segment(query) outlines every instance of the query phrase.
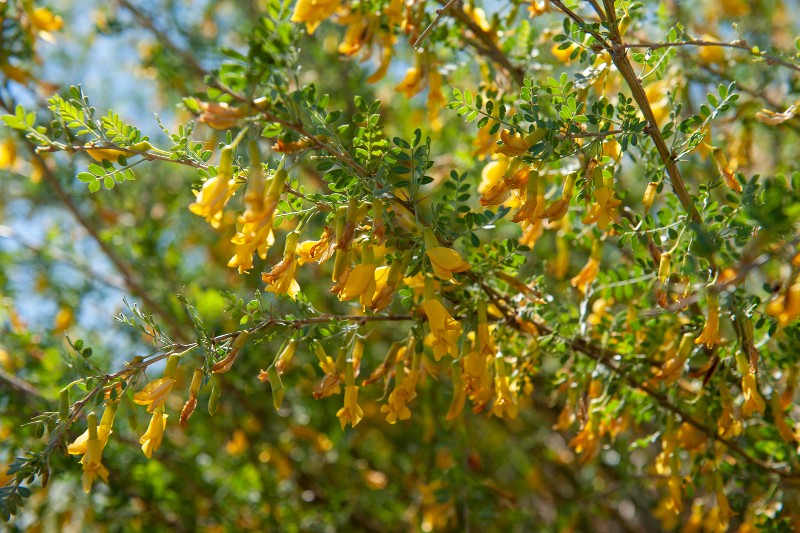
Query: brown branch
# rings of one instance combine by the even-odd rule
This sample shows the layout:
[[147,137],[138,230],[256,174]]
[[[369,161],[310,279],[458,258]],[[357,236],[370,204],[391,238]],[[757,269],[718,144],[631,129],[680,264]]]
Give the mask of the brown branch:
[[[115,251],[107,242],[102,239],[92,223],[78,208],[69,195],[64,189],[55,174],[48,166],[43,158],[26,138],[25,145],[31,152],[31,156],[42,170],[43,177],[61,202],[96,243],[102,252],[111,262],[123,278],[126,286],[135,296],[139,297],[150,310],[167,322],[176,338],[185,340],[186,336],[182,331],[182,326],[171,312],[150,296],[148,292],[140,282],[132,269]],[[3,102],[2,106],[11,113],[10,106]]]
[[[523,69],[513,64],[498,46],[491,34],[486,32],[477,25],[464,11],[459,9],[454,10],[450,9],[449,14],[470,30],[481,43],[482,46],[474,46],[477,50],[502,68],[517,85],[522,86],[524,83],[525,74]],[[437,0],[442,5],[449,5],[445,0]]]
[[39,401],[46,402],[47,400],[33,385],[22,379],[5,371],[4,369],[0,368],[0,381],[13,390],[20,393],[23,393]]
[[202,76],[208,75],[206,71],[192,54],[188,53],[173,43],[166,33],[157,28],[153,23],[152,18],[137,7],[127,0],[115,0],[119,5],[131,13],[142,26],[153,34],[160,43],[175,54],[192,70],[196,73]]
[[435,19],[430,23],[420,35],[417,39],[412,46],[416,49],[424,42],[430,32],[439,22],[444,16],[447,11],[451,6],[460,0],[449,0],[444,7],[436,11],[437,15]]
[[[652,140],[667,171],[674,191],[680,202],[692,220],[697,223],[703,222],[686,187],[675,160],[662,135],[650,104],[643,87],[634,70],[616,26],[616,15],[613,9],[613,0],[604,0],[607,10],[606,15],[612,28],[609,42],[592,32],[604,48],[610,52],[612,60],[629,87],[634,98],[648,124],[646,130]],[[559,0],[552,0],[552,3],[585,28],[585,22],[581,17],[570,10]]]

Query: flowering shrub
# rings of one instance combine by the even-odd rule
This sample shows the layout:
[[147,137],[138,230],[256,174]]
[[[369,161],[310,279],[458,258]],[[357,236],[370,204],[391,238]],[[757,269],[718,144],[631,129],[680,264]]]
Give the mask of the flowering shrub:
[[[800,346],[800,175],[796,166],[797,14],[781,0],[678,2],[516,0],[504,5],[458,1],[318,1],[197,4],[195,18],[120,0],[95,12],[97,35],[144,37],[138,71],[160,94],[132,124],[116,109],[100,112],[80,80],[49,78],[48,66],[72,61],[41,47],[75,36],[84,5],[63,12],[26,2],[2,3],[3,194],[9,208],[0,236],[15,244],[0,249],[3,334],[0,346],[3,453],[8,455],[0,511],[12,528],[74,521],[86,527],[287,530],[530,530],[533,523],[552,530],[792,531],[800,529],[800,409],[796,404]],[[92,304],[111,298],[97,283],[127,294],[116,334],[99,325]],[[79,472],[85,496],[47,488],[75,483]],[[84,282],[59,281],[66,262]],[[57,223],[32,217],[51,208]],[[20,281],[23,267],[42,281]]]

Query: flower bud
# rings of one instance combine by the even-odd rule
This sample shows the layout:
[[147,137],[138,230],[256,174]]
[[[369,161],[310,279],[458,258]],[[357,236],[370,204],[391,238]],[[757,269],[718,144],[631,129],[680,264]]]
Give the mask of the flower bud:
[[665,282],[669,277],[671,270],[670,264],[671,262],[671,252],[666,252],[661,254],[658,271],[658,278],[661,283],[665,283]]
[[221,395],[221,391],[218,386],[214,386],[213,385],[208,404],[208,411],[210,416],[214,416],[217,410],[218,405]]
[[650,182],[647,186],[644,193],[642,200],[642,204],[646,213],[648,212],[652,205],[657,191],[658,183],[656,182]]

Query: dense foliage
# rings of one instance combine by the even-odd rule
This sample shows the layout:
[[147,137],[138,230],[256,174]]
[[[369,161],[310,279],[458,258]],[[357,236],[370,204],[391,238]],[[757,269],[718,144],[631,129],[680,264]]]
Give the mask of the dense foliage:
[[11,530],[504,531],[800,531],[800,391],[800,170],[796,161],[800,16],[785,0],[630,1],[626,0],[462,0],[134,1],[54,3],[2,0],[0,172],[0,452],[7,466],[0,475],[0,513]]

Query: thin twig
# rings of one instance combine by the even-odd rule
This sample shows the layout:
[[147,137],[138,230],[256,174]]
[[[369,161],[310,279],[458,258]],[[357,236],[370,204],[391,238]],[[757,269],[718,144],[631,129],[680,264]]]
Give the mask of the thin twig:
[[655,50],[663,48],[692,46],[703,47],[721,47],[737,49],[747,51],[752,55],[762,59],[769,65],[779,65],[796,71],[800,71],[800,65],[795,64],[772,55],[764,53],[748,44],[748,43],[742,39],[728,43],[711,41],[700,39],[692,39],[687,41],[667,42],[656,43],[652,42],[622,43],[621,46],[626,49],[641,48],[646,48],[650,50]]
[[442,8],[436,11],[437,15],[435,19],[429,24],[414,43],[413,46],[414,49],[418,49],[425,40],[431,31],[439,22],[444,16],[447,11],[451,6],[460,0],[449,0],[447,4]]

